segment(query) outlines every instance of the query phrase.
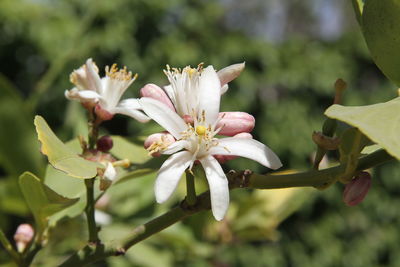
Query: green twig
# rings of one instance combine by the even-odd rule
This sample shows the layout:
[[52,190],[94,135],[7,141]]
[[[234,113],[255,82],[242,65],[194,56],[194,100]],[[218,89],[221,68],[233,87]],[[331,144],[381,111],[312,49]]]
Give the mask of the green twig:
[[98,232],[98,231],[95,220],[95,216],[94,211],[95,213],[94,190],[94,182],[95,178],[91,178],[93,179],[87,179],[85,180],[86,190],[87,201],[85,209],[86,216],[87,218],[89,237],[89,243],[95,244],[99,243]]

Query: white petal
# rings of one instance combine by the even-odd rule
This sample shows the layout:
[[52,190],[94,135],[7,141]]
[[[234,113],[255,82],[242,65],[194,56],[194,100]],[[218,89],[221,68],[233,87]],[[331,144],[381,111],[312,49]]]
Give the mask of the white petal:
[[109,161],[108,163],[103,176],[110,181],[113,181],[115,178],[117,174],[116,170],[115,169],[111,163]]
[[222,86],[221,89],[220,94],[222,95],[226,93],[229,88],[228,84],[226,84]]
[[238,77],[245,67],[245,62],[242,63],[234,64],[226,67],[218,71],[218,73],[217,73],[221,83],[221,85],[224,85],[228,83],[234,79]]
[[137,99],[131,98],[133,99],[127,99],[120,102],[117,107],[114,108],[108,111],[113,114],[115,114],[116,113],[126,115],[131,117],[142,123],[148,122],[151,119],[142,112],[140,111],[141,107]]
[[216,159],[212,156],[208,156],[208,157],[200,160],[203,167],[205,171],[209,186],[210,191],[212,212],[215,218],[215,219],[219,221],[223,219],[227,211],[229,204],[229,190],[228,181],[220,165]]
[[70,100],[78,100],[83,102],[86,101],[90,101],[97,102],[100,98],[101,96],[97,93],[93,91],[89,90],[79,90],[76,88],[74,88],[70,90],[66,90],[65,93],[66,98]]
[[182,175],[185,170],[191,163],[192,154],[186,151],[182,151],[172,155],[165,161],[159,170],[155,185],[155,194],[157,202],[161,203],[167,200],[175,190]]
[[215,155],[232,155],[244,157],[251,159],[258,162],[263,165],[272,169],[276,169],[281,168],[282,164],[280,160],[276,154],[269,148],[260,142],[256,140],[252,139],[247,139],[232,137],[228,138],[223,138],[218,140],[218,146],[210,148],[210,154]]
[[142,98],[138,101],[141,104],[142,108],[146,114],[160,125],[177,139],[181,139],[181,133],[187,129],[187,126],[181,117],[176,113],[172,111],[169,107],[162,103],[156,100],[149,98]]
[[213,124],[217,120],[219,112],[220,104],[220,94],[221,88],[220,81],[217,74],[212,66],[207,66],[209,67],[205,68],[201,74],[199,81],[199,107],[198,111],[201,113],[204,109],[206,117],[206,124]]
[[91,58],[89,58],[86,62],[86,72],[88,83],[90,87],[89,89],[94,90],[100,94],[102,94],[102,89],[101,80],[98,73],[98,68]]
[[184,140],[180,140],[178,141],[177,141],[168,146],[168,148],[166,150],[162,151],[162,154],[166,154],[169,155],[177,152],[182,149],[187,147],[188,143],[188,141]]

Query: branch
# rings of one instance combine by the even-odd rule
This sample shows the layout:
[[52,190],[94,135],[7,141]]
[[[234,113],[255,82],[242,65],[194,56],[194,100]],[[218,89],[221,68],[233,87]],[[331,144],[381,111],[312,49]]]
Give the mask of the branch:
[[[99,261],[111,256],[123,255],[127,250],[137,243],[189,216],[204,210],[207,210],[211,208],[209,191],[207,191],[197,197],[197,201],[195,205],[189,206],[185,200],[177,207],[143,225],[135,228],[132,232],[130,237],[120,243],[122,245],[116,246],[100,245],[96,246],[89,244],[66,260],[61,266],[81,266]],[[283,175],[277,174],[265,174],[267,175],[254,174],[249,171],[242,171],[238,172],[232,171],[227,174],[230,186],[230,189],[240,188],[272,189],[277,188],[300,187],[322,187],[335,181],[344,173],[346,166],[339,165],[331,168],[318,171],[318,170]],[[385,150],[380,150],[360,159],[357,166],[356,171],[364,170],[394,159]]]

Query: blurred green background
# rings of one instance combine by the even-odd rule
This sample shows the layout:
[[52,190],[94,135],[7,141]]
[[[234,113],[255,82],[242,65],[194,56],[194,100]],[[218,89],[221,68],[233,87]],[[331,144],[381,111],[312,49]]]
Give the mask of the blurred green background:
[[[272,148],[282,158],[284,169],[299,170],[309,168],[311,155],[316,149],[311,140],[311,131],[320,129],[324,119],[323,112],[333,101],[333,82],[340,77],[348,82],[344,105],[363,105],[389,100],[397,95],[396,87],[385,78],[372,62],[353,13],[350,1],[340,0],[202,0],[170,0],[116,0],[112,1],[76,0],[0,0],[0,226],[11,239],[18,224],[33,221],[17,185],[17,178],[25,169],[49,180],[56,187],[64,187],[62,174],[46,168],[45,158],[39,153],[33,123],[34,114],[42,115],[62,140],[66,141],[85,133],[85,114],[79,104],[67,102],[63,90],[70,89],[69,74],[91,56],[103,72],[103,66],[118,63],[140,75],[123,97],[137,97],[139,88],[150,82],[165,86],[167,80],[162,71],[166,64],[177,67],[194,66],[201,62],[219,69],[231,64],[246,61],[246,69],[230,86],[222,101],[222,111],[237,110],[251,112],[256,118],[255,137]],[[311,190],[231,191],[232,202],[227,220],[216,224],[209,213],[199,214],[132,248],[125,257],[113,258],[96,266],[343,266],[398,266],[400,243],[399,223],[400,183],[397,163],[390,163],[373,171],[373,185],[365,201],[357,207],[346,207],[341,200],[343,185],[337,184],[323,191]],[[131,180],[110,190],[108,203],[103,208],[112,218],[113,224],[104,227],[102,233],[106,239],[126,234],[127,230],[165,211],[185,195],[182,191],[174,194],[174,199],[163,205],[155,204],[153,193],[154,174],[143,178]],[[83,216],[59,222],[61,230],[53,229],[48,246],[39,253],[34,264],[38,266],[55,266],[74,250],[84,245],[86,232]],[[124,116],[116,116],[113,120],[104,124],[103,132],[127,137],[144,136],[160,129],[153,123],[144,126]],[[259,172],[268,171],[252,161],[237,159],[230,162],[226,168],[242,169],[249,168]],[[8,256],[0,250],[0,264],[8,267]],[[337,155],[331,154],[332,162]]]

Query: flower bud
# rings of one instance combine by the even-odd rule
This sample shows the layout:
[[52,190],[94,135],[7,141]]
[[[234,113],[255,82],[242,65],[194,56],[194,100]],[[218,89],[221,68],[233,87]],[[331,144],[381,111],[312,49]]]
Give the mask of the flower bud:
[[244,69],[245,68],[245,64],[244,62],[242,63],[234,64],[226,67],[218,71],[217,73],[221,83],[221,86],[223,86],[236,78],[237,78]]
[[343,194],[343,200],[346,205],[350,206],[354,206],[358,204],[363,201],[367,194],[371,185],[371,176],[368,172],[362,171],[364,172],[361,172],[356,176],[347,184],[346,185]]
[[[219,155],[214,155],[214,157],[219,161],[217,162],[221,163],[221,164],[233,159],[234,159],[238,156]],[[234,137],[239,138],[247,139],[251,139],[254,137],[249,133],[247,133],[243,132],[245,133],[240,133],[235,135]]]
[[161,102],[168,106],[171,110],[175,111],[175,109],[171,101],[163,89],[162,89],[158,86],[154,84],[146,84],[140,91],[141,98],[142,97],[147,97],[152,98]]
[[182,117],[185,122],[185,123],[193,125],[194,124],[194,120],[192,116],[188,115],[183,115],[183,117]]
[[14,236],[14,240],[15,240],[18,252],[22,253],[30,243],[32,240],[34,236],[34,230],[31,225],[27,224],[22,224],[20,225],[19,225]]
[[103,152],[107,152],[111,150],[113,146],[113,141],[111,137],[107,135],[106,136],[102,136],[99,140],[98,138],[96,145],[98,150]]
[[171,144],[175,142],[175,138],[170,134],[168,132],[165,132],[161,133],[156,133],[151,135],[147,137],[144,143],[144,148],[148,150],[152,154],[150,155],[154,157],[158,157],[162,154],[158,151],[160,151],[164,148],[168,147]]
[[233,136],[240,133],[245,132],[251,132],[255,125],[255,120],[253,116],[247,113],[243,112],[220,112],[219,115],[220,120],[217,125],[216,128],[222,127],[219,134],[227,136]]
[[95,107],[95,112],[98,118],[99,118],[104,121],[109,120],[111,120],[113,118],[114,114],[113,114],[108,111],[104,109],[98,104]]

